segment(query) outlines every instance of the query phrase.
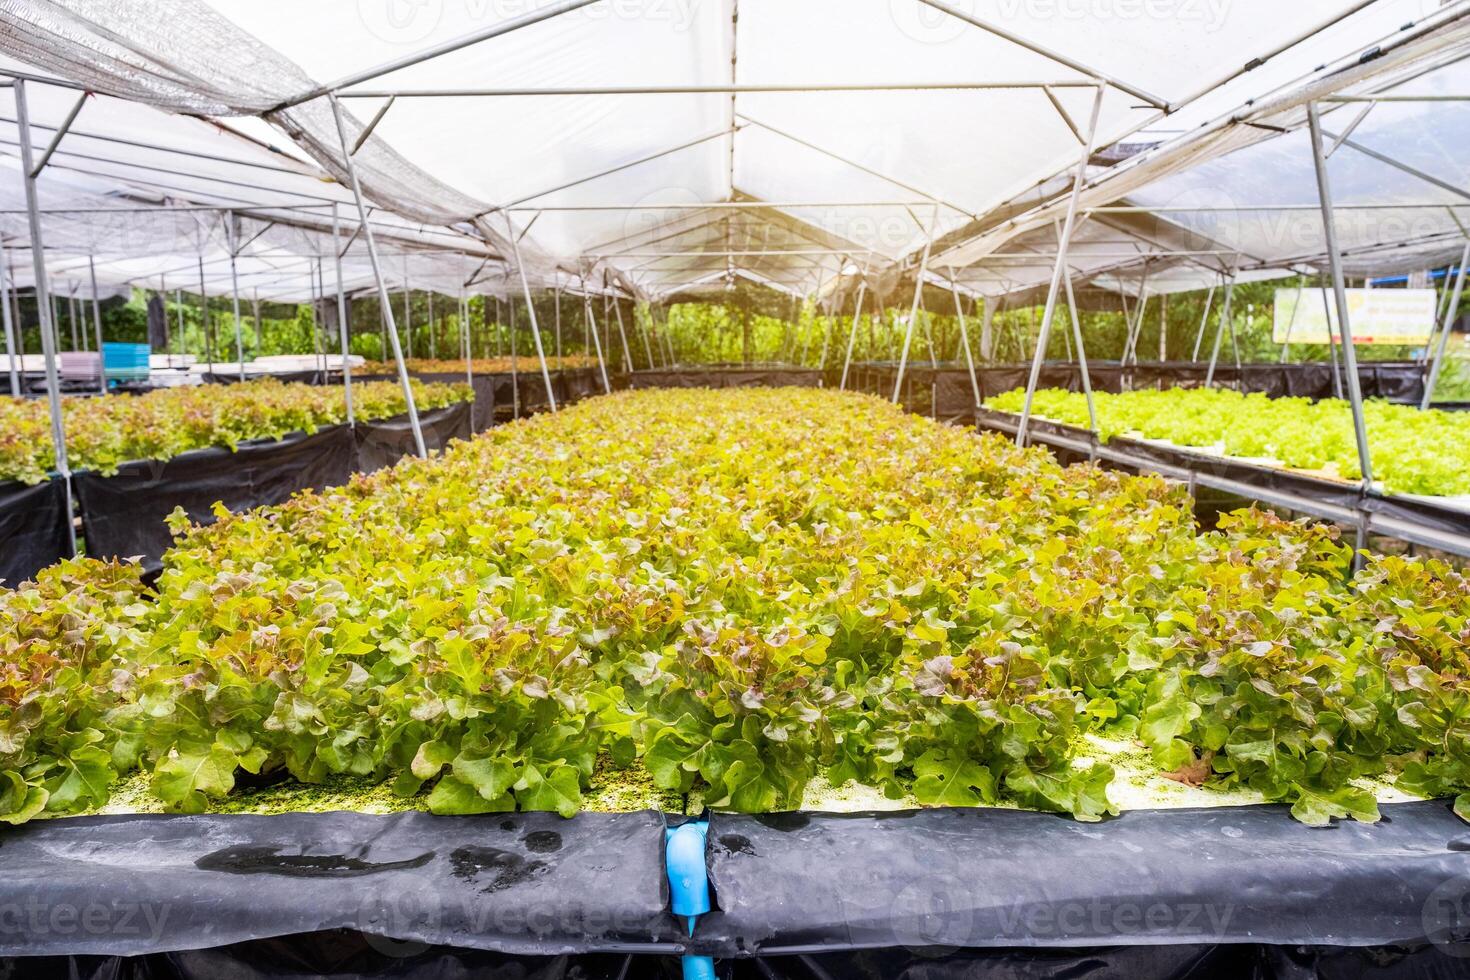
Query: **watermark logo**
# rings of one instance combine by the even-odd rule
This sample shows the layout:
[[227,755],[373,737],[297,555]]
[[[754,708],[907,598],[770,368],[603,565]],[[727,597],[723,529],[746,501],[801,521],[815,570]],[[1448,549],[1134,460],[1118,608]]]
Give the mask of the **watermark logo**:
[[1445,955],[1460,959],[1470,958],[1470,876],[1456,876],[1443,882],[1431,892],[1422,909],[1421,919],[1425,937]]
[[[947,5],[960,13],[1000,27],[1014,27],[1025,24],[1055,28],[1058,22],[1105,24],[1113,22],[1166,23],[1192,25],[1208,33],[1215,33],[1224,27],[1229,19],[1233,0],[996,0],[981,10],[975,0],[954,0]],[[900,32],[918,42],[928,44],[947,43],[976,28],[959,17],[915,0],[890,0],[890,15]]]
[[444,13],[444,0],[358,0],[357,7],[360,20],[370,33],[381,40],[394,45],[409,45],[421,42],[432,34],[442,21]]
[[[455,24],[455,33],[463,33],[533,15],[547,6],[546,0],[453,0],[454,7],[446,7],[446,0],[357,0],[359,19],[372,35],[385,42],[399,46],[420,45],[449,19]],[[559,15],[555,19],[577,18],[595,23],[612,20],[668,23],[676,33],[688,31],[696,21],[702,4],[712,4],[714,0],[600,0]]]
[[73,903],[37,899],[0,903],[0,935],[21,935],[31,939],[47,936],[71,939],[100,937],[142,939],[150,943],[159,943],[167,926],[172,909],[168,903],[124,901]]

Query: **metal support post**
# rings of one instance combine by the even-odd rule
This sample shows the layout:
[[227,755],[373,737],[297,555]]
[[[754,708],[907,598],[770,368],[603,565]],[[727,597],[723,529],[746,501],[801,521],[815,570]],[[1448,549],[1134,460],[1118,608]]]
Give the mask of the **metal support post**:
[[1205,334],[1214,296],[1217,288],[1217,284],[1212,283],[1208,292],[1206,302],[1197,334],[1191,358],[1191,362],[1198,362],[1203,338]]
[[1332,202],[1330,181],[1323,152],[1319,110],[1316,102],[1307,105],[1311,144],[1322,213],[1326,243],[1342,345],[1362,479],[1365,488],[1371,485],[1373,477],[1360,380],[1351,329],[1345,282]]
[[1224,301],[1214,341],[1205,383],[1206,388],[1212,387],[1215,375],[1224,335],[1227,329],[1227,323],[1232,317],[1233,292],[1235,287],[1235,278],[1233,273],[1227,281]]
[[[243,351],[243,340],[237,268],[236,230],[234,226],[234,213],[227,211],[225,215],[228,245],[230,256],[230,265],[232,288],[232,305],[239,380],[245,381],[245,371]],[[257,325],[257,336],[260,331]]]
[[921,298],[923,281],[927,270],[927,265],[933,241],[935,226],[937,222],[938,204],[931,211],[930,221],[925,237],[925,244],[921,256],[916,278],[916,283],[908,321],[905,332],[892,398],[893,405],[899,403],[908,358]]
[[594,346],[599,370],[605,393],[610,394],[612,390],[607,372],[600,335],[594,318],[590,294],[586,290],[584,278],[582,285],[584,308],[584,320]]
[[507,230],[512,245],[514,257],[529,315],[532,333],[550,409],[554,414],[558,408],[551,381],[528,281],[522,260],[517,237],[509,215],[505,214]]
[[1086,170],[1096,138],[1104,92],[1100,84],[1095,94],[1087,136],[1075,173],[1055,265],[1049,286],[1048,297],[1031,366],[1022,414],[1017,426],[1016,441],[1018,446],[1026,446],[1034,395],[1038,385],[1058,296],[1066,267],[1072,233],[1077,223],[1078,203],[1086,176]]
[[333,111],[344,163],[354,197],[376,284],[384,328],[388,335],[405,399],[407,411],[417,454],[426,458],[427,452],[418,415],[412,387],[403,357],[386,285],[383,277],[373,231],[369,222],[356,171],[350,152],[340,106],[334,96],[329,96]]
[[346,412],[349,426],[355,428],[355,418],[350,358],[350,349],[347,311],[342,270],[339,209],[335,201],[332,206],[332,228],[337,311],[342,359],[342,366]]
[[13,84],[16,123],[21,155],[21,168],[27,212],[48,402],[56,470],[63,480],[65,501],[64,519],[70,555],[76,555],[76,535],[73,517],[73,497],[62,407],[55,335],[48,286],[34,165],[25,81],[17,78]]
[[1447,347],[1463,292],[1467,273],[1466,267],[1470,260],[1470,241],[1467,241],[1460,263],[1453,291],[1443,318],[1443,324],[1435,351],[1431,360],[1420,408],[1425,411],[1430,407],[1447,351]]
[[951,269],[951,289],[959,324],[961,343],[971,384],[975,408],[979,408],[982,401],[978,379],[969,340],[966,319],[955,279]]
[[863,303],[867,289],[866,274],[865,268],[855,303],[855,308],[848,340],[841,378],[838,390],[845,390],[849,375],[856,336],[859,323],[861,319]]
[[0,255],[0,316],[3,316],[3,324],[8,365],[9,383],[10,394],[15,397],[22,397],[19,363],[20,365],[18,339],[11,307],[11,297],[14,284],[7,270],[3,255]]

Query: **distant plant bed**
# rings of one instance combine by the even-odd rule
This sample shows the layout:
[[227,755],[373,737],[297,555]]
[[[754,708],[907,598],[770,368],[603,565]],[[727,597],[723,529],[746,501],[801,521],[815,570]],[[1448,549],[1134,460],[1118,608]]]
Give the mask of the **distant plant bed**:
[[757,812],[797,808],[809,783],[856,784],[923,805],[1014,804],[1094,820],[1112,812],[1112,768],[1086,751],[1095,735],[1130,742],[1173,778],[1285,800],[1300,820],[1377,819],[1376,797],[1363,780],[1389,774],[1409,793],[1449,796],[1470,789],[1470,582],[1438,563],[1375,557],[1354,578],[1336,532],[1250,511],[1222,518],[1220,530],[1196,534],[1186,490],[1162,479],[1058,464],[1050,454],[910,415],[878,398],[809,389],[636,392],[595,399],[291,502],[184,530],[151,595],[134,568],[80,559],[44,570],[38,582],[0,595],[0,821],[88,811],[105,803],[116,780],[141,771],[154,795],[175,810],[202,811],[229,797],[244,772],[257,782],[367,780],[446,815],[532,809],[572,814],[608,767],[645,772],[660,792],[697,794],[712,807]]
[[[473,371],[477,374],[511,373],[513,369],[520,373],[540,373],[540,360],[534,356],[521,356],[514,358],[508,357],[476,358],[473,362]],[[463,375],[467,369],[465,359],[442,359],[410,358],[405,363],[410,372],[427,374],[446,373]],[[595,357],[580,355],[570,355],[559,357],[547,356],[547,367],[552,371],[584,369],[597,366]],[[394,374],[397,370],[396,361],[370,361],[352,370],[357,373],[367,375]]]
[[[1174,389],[1094,394],[1101,438],[1135,435],[1169,441],[1184,447],[1213,448],[1235,457],[1270,458],[1289,468],[1327,472],[1352,481],[1360,477],[1351,410],[1347,401],[1332,399],[1273,398],[1257,393],[1243,395],[1229,389]],[[1440,496],[1470,495],[1470,428],[1463,415],[1435,410],[1426,411],[1374,399],[1364,403],[1374,475],[1390,492]],[[1033,415],[1085,428],[1089,420],[1085,395],[1053,389],[1036,391]],[[1019,414],[1025,404],[1024,390],[1019,389],[986,400],[986,408]]]
[[[113,396],[67,399],[63,406],[69,462],[73,471],[93,470],[109,476],[122,463],[134,460],[165,460],[192,450],[214,447],[233,449],[247,440],[280,438],[297,431],[311,432],[347,421],[344,389],[262,379],[231,385],[162,389],[137,396]],[[55,463],[47,404],[42,400],[26,400],[0,396],[0,479],[34,483],[44,482]],[[353,385],[355,415],[365,420],[387,419],[407,411],[402,390],[398,382],[372,382]],[[415,400],[419,410],[430,410],[474,399],[467,384],[414,384]]]

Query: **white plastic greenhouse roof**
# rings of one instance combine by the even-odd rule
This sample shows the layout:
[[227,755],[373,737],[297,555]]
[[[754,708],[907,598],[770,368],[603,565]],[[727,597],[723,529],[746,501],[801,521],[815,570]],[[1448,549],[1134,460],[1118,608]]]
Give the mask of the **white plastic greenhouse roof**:
[[[1344,93],[1470,95],[1470,0],[512,0],[252,0],[0,0],[0,68],[67,84],[27,83],[35,142],[44,147],[85,90],[93,92],[40,180],[44,208],[153,207],[154,215],[46,214],[47,267],[64,281],[96,268],[99,279],[197,290],[201,255],[208,292],[228,291],[231,242],[244,245],[235,265],[242,290],[271,298],[304,297],[318,256],[331,263],[330,204],[337,203],[346,242],[358,225],[328,97],[334,90],[346,111],[357,164],[392,286],[505,293],[515,286],[513,236],[533,285],[601,288],[604,280],[651,298],[740,276],[800,296],[837,288],[841,272],[911,270],[932,240],[930,276],[974,296],[1031,291],[1049,281],[1066,194],[1088,138],[1095,92],[1102,91],[1070,263],[1075,276],[1124,291],[1200,288],[1229,270],[1256,278],[1315,268],[1324,253],[1302,106]],[[1325,129],[1343,140],[1329,160],[1350,273],[1403,272],[1458,255],[1470,216],[1469,105],[1451,101],[1377,103],[1323,103]],[[9,244],[27,242],[12,107],[0,121],[0,235]],[[343,261],[348,288],[366,289],[373,280],[359,241]],[[163,210],[191,205],[234,210],[233,226],[216,211]]]

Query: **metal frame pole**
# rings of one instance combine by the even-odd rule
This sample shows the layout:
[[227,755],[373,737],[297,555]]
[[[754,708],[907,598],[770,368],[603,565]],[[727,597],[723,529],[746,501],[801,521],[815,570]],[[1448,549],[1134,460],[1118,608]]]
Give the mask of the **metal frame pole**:
[[332,229],[335,279],[340,341],[342,352],[342,367],[347,418],[349,427],[355,427],[355,417],[350,358],[350,347],[347,312],[342,269],[339,210],[338,205],[334,202],[332,206]]
[[73,497],[62,407],[55,335],[45,267],[43,238],[40,218],[25,81],[17,78],[13,84],[17,131],[21,155],[21,167],[26,204],[46,380],[48,404],[57,473],[62,477],[65,499],[64,520],[70,554],[76,555],[76,535],[73,517]]
[[1225,297],[1214,341],[1205,383],[1206,388],[1212,387],[1215,375],[1224,335],[1227,328],[1227,323],[1232,317],[1233,292],[1235,287],[1235,277],[1233,273],[1227,280]]
[[863,304],[867,290],[866,273],[865,269],[860,284],[855,304],[855,308],[848,340],[842,373],[838,390],[845,390],[849,374],[858,326],[861,319]]
[[[76,286],[74,282],[68,294],[67,311],[72,339],[72,345],[73,351],[80,351],[84,350],[85,331],[79,330],[78,304],[76,294]],[[167,324],[166,309],[166,291],[163,291],[161,298],[164,304],[165,321],[165,329]]]
[[1016,441],[1018,446],[1026,446],[1035,391],[1038,385],[1048,343],[1057,300],[1066,266],[1071,237],[1077,222],[1078,203],[1086,176],[1086,169],[1095,142],[1105,89],[1100,84],[1095,94],[1087,136],[1075,173],[1069,199],[1067,212],[1058,246],[1058,255],[1049,287],[1048,298],[1031,366],[1022,414],[1017,426]]
[[977,375],[969,340],[966,320],[957,286],[957,282],[951,269],[951,290],[955,305],[960,331],[960,336],[973,393],[975,408],[979,408],[982,401]]
[[923,283],[932,246],[935,226],[937,222],[938,204],[932,208],[928,227],[917,273],[915,289],[909,317],[905,332],[892,398],[892,403],[896,405],[899,401],[920,303]]
[[1333,323],[1331,290],[1325,285],[1326,277],[1319,278],[1324,284],[1319,288],[1324,308],[1324,316],[1327,327],[1328,342],[1333,384],[1334,398],[1344,399],[1343,382],[1343,373],[1339,362],[1338,343]]
[[1320,116],[1317,103],[1311,101],[1307,107],[1312,151],[1324,227],[1324,231],[1346,368],[1348,391],[1351,405],[1363,484],[1365,488],[1372,484],[1371,457],[1364,413],[1360,380],[1351,329],[1345,282],[1335,224],[1330,181],[1323,152]]
[[1145,262],[1140,283],[1139,306],[1135,316],[1131,318],[1126,339],[1122,360],[1122,365],[1126,367],[1130,362],[1137,366],[1137,345],[1140,338],[1149,296],[1147,290],[1149,267]]
[[616,317],[619,334],[623,348],[625,364],[629,373],[633,373],[634,369],[628,345],[623,317],[622,317],[619,303],[615,297],[612,301],[612,309]]
[[1190,361],[1198,363],[1202,341],[1206,331],[1209,314],[1212,308],[1213,297],[1218,287],[1217,283],[1212,283],[1207,294],[1207,298]]
[[[233,212],[225,211],[227,237],[230,255],[230,266],[232,286],[232,304],[238,367],[238,379],[243,382],[246,378],[243,353],[243,337],[240,306],[237,267],[237,254],[235,244],[236,235]],[[257,344],[259,335],[259,327],[257,322]]]
[[0,316],[3,316],[3,325],[8,365],[10,392],[13,397],[21,397],[18,343],[11,306],[11,300],[14,284],[6,268],[4,257],[0,255]]
[[405,253],[403,257],[404,313],[404,339],[407,346],[408,356],[412,359],[415,355],[415,350],[411,314],[411,286],[408,255]]
[[506,301],[508,311],[510,359],[512,390],[512,419],[520,419],[519,378],[519,362],[517,344],[517,333],[515,316],[514,297],[508,293]]
[[201,321],[205,336],[206,355],[210,375],[213,376],[214,368],[213,327],[205,287],[205,278],[203,258],[201,253],[198,258],[199,282],[200,289]]
[[582,286],[584,305],[584,317],[595,348],[599,370],[606,395],[612,392],[606,368],[600,335],[593,313],[590,294],[586,291],[585,277],[582,281]]
[[332,107],[345,167],[356,205],[378,291],[381,312],[390,342],[406,404],[407,411],[417,453],[423,458],[428,455],[424,440],[411,384],[402,353],[396,325],[393,320],[390,300],[381,269],[374,235],[370,226],[355,167],[350,154],[340,106],[334,95],[329,97]]
[[[657,367],[654,360],[650,343],[650,335],[652,331],[652,313],[650,308],[649,319],[651,323],[644,325],[643,331],[640,331],[643,345],[645,349],[645,354],[650,369]],[[634,314],[636,321],[636,307],[635,305]]]
[[508,235],[512,244],[513,254],[527,307],[534,341],[551,413],[556,413],[558,408],[545,355],[536,314],[516,235],[508,213],[505,217]]
[[461,345],[466,367],[466,383],[473,388],[473,359],[471,349],[469,321],[470,312],[469,299],[464,287],[460,287],[459,308],[461,324]]
[[1305,284],[1304,278],[1299,281],[1291,316],[1283,340],[1279,363],[1285,364],[1289,361],[1290,341],[1303,299]]
[[553,286],[554,304],[554,330],[555,354],[559,371],[562,367],[562,335],[560,293],[559,282]]
[[1098,436],[1099,432],[1094,395],[1090,378],[1090,371],[1086,355],[1082,331],[1074,294],[1071,272],[1069,268],[1065,274],[1065,286],[1070,317],[1080,370],[1080,376],[1088,411],[1090,429],[1094,436]]
[[1420,408],[1425,411],[1431,406],[1434,392],[1447,351],[1448,341],[1453,328],[1454,318],[1460,303],[1466,279],[1467,265],[1470,261],[1470,241],[1467,241],[1460,263],[1452,295],[1444,315],[1442,328],[1426,380],[1426,385]]
[[187,356],[187,339],[181,288],[175,287],[175,299],[177,318],[177,326],[176,333],[181,356]]

